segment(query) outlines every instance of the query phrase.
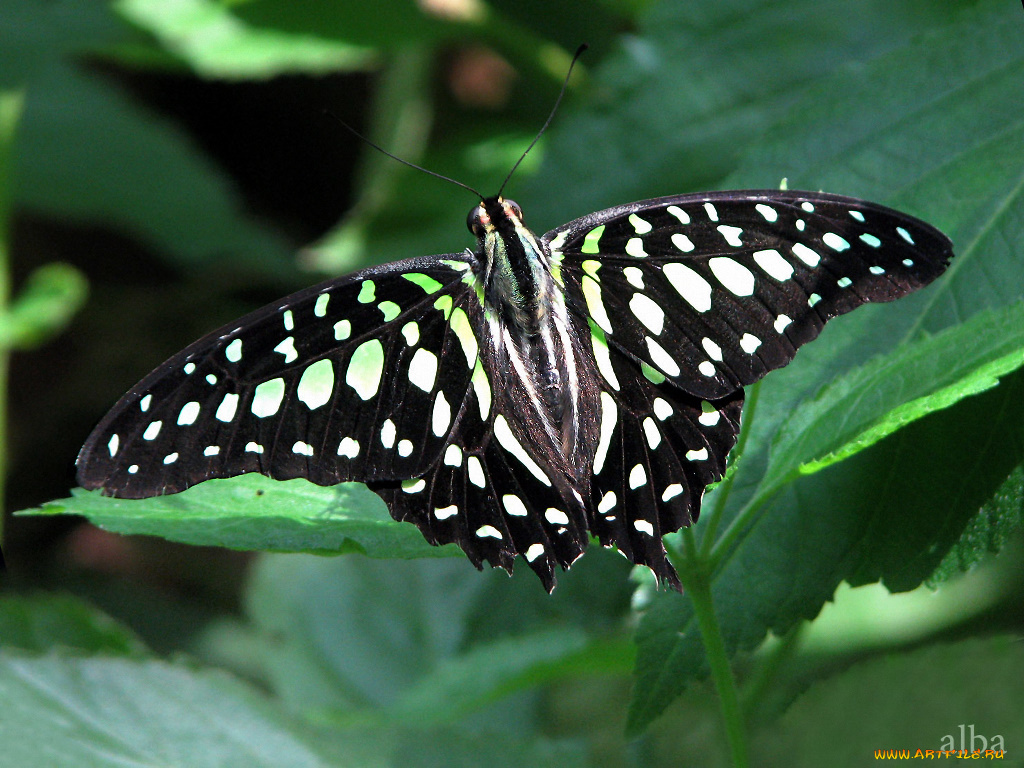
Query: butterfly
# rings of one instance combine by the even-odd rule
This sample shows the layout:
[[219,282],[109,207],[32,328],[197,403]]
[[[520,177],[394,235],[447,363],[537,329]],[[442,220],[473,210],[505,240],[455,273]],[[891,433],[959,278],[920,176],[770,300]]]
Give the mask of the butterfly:
[[792,360],[799,346],[814,339],[828,320],[866,303],[892,301],[928,284],[944,271],[953,253],[950,239],[921,220],[866,201],[824,193],[757,190],[691,194],[645,200],[592,213],[539,236],[526,227],[520,206],[500,195],[482,198],[467,217],[477,245],[467,251],[389,263],[307,288],[216,330],[166,361],[127,393],[95,428],[77,459],[78,482],[115,497],[138,498],[177,492],[202,481],[256,472],[278,479],[305,478],[319,485],[363,481],[384,500],[395,520],[413,522],[431,544],[457,543],[479,569],[484,562],[510,571],[520,555],[551,592],[557,567],[569,568],[592,537],[653,571],[661,583],[681,588],[661,538],[697,520],[705,487],[721,479],[738,434],[745,387]]

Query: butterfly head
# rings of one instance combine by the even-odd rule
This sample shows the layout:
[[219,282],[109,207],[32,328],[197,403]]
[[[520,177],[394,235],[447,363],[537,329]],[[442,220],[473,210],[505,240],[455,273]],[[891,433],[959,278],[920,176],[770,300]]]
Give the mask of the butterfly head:
[[522,225],[522,210],[517,203],[499,196],[495,196],[484,199],[469,212],[467,219],[467,225],[471,233],[479,239],[484,239],[488,233],[498,232],[500,234]]

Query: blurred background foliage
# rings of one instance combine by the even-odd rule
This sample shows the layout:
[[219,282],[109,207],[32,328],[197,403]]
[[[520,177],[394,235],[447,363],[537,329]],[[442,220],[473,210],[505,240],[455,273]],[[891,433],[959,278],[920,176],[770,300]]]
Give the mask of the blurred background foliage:
[[[599,208],[655,195],[734,187],[823,189],[889,203],[931,221],[955,239],[958,257],[943,283],[898,305],[858,311],[767,381],[730,510],[756,496],[797,427],[820,428],[825,418],[786,421],[799,403],[898,343],[965,327],[950,358],[999,327],[988,313],[1012,313],[1022,299],[1024,16],[1011,0],[722,0],[490,0],[324,0],[295,4],[279,0],[6,0],[0,7],[0,240],[16,299],[4,316],[2,347],[11,351],[6,506],[19,511],[68,494],[76,451],[98,417],[142,375],[201,334],[298,287],[366,265],[471,246],[462,221],[474,202],[465,191],[399,165],[353,139],[325,109],[402,157],[486,191],[495,190],[547,115],[577,44],[590,43],[559,116],[507,188],[538,232]],[[10,765],[107,765],[127,759],[171,765],[722,765],[728,757],[685,597],[658,595],[619,556],[594,548],[546,596],[530,574],[477,573],[464,559],[383,560],[241,553],[112,534],[67,518],[13,517],[3,533],[9,569],[0,603],[0,734]],[[1021,749],[1022,672],[1022,377],[1010,367],[998,387],[928,417],[851,459],[783,489],[716,572],[715,595],[741,687],[755,764],[852,765],[884,747],[935,748],[962,724]],[[912,388],[914,371],[906,362],[886,379]]]

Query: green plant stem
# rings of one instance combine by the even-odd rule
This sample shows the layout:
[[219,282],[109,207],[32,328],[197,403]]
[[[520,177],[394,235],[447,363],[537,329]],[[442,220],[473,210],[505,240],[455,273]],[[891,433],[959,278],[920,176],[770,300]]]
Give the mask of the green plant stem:
[[735,476],[735,468],[742,456],[756,415],[762,382],[758,381],[748,388],[739,437],[736,445],[731,454],[730,469],[717,490],[715,496],[715,504],[706,518],[706,524],[702,533],[700,556],[702,560],[708,560],[715,541],[715,535],[729,497]]
[[[11,181],[13,161],[13,150],[16,128],[23,108],[24,96],[20,91],[0,92],[0,317],[6,317],[9,308],[10,286],[9,253],[11,194]],[[6,493],[7,447],[6,439],[8,375],[10,350],[3,347],[0,351],[0,544],[3,540],[3,528]]]
[[748,764],[745,726],[729,658],[713,605],[709,573],[689,568],[681,578],[686,592],[691,600],[714,683],[719,696],[719,704],[731,753],[733,768],[747,768]]

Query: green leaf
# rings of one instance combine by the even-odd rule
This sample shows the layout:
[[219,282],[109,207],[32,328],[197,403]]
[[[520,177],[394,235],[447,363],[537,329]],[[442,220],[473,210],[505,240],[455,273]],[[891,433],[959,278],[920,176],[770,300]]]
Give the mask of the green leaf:
[[514,691],[532,687],[566,674],[563,668],[571,658],[585,656],[588,641],[582,631],[570,627],[516,636],[480,644],[455,659],[445,662],[406,691],[391,709],[390,716],[398,722],[414,722],[433,725],[452,722]]
[[[769,630],[783,635],[799,620],[813,618],[843,579],[857,585],[882,580],[893,590],[910,590],[929,578],[975,514],[1024,458],[1024,376],[1013,372],[994,388],[934,412],[1018,365],[1018,327],[1002,326],[1013,338],[999,339],[1000,323],[1016,317],[1019,306],[981,316],[942,339],[958,341],[952,349],[928,339],[849,375],[806,407],[782,436],[779,431],[807,395],[881,351],[961,323],[986,309],[1009,306],[1022,298],[1018,246],[1024,239],[1024,201],[1017,158],[1024,152],[1024,117],[1013,99],[1024,73],[1024,53],[1012,26],[1017,13],[996,2],[982,2],[929,33],[815,83],[751,152],[731,186],[764,186],[783,176],[804,180],[798,185],[880,198],[943,227],[954,239],[956,255],[948,272],[931,287],[893,305],[866,308],[835,322],[786,369],[771,374],[761,386],[760,403],[721,528],[726,532],[712,588],[727,649],[732,652],[759,644]],[[686,598],[660,595],[640,623],[636,694],[629,714],[632,733],[641,731],[694,679],[705,673],[705,659]],[[764,507],[762,474],[773,460],[773,476],[788,476],[800,463],[859,448],[924,411],[932,412],[847,459],[787,486]],[[727,526],[752,498],[759,513],[732,531]],[[801,418],[815,429],[804,437]],[[918,352],[921,371],[909,370]]]
[[865,765],[875,759],[875,750],[926,750],[991,748],[997,735],[1010,753],[1024,740],[1024,720],[1018,715],[1024,706],[1024,688],[1007,683],[1024,677],[1024,648],[1018,638],[996,637],[927,647],[907,654],[887,656],[856,665],[837,677],[813,685],[780,719],[754,733],[750,749],[766,765]]
[[233,10],[238,17],[257,27],[277,30],[301,39],[313,36],[341,40],[354,45],[388,50],[415,43],[438,39],[454,31],[439,17],[428,14],[423,5],[412,0],[379,0],[372,4],[351,3],[346,0],[323,0],[315,4],[289,2],[285,0],[242,0],[235,3]]
[[263,660],[271,686],[291,710],[309,717],[327,711],[340,712],[390,705],[407,689],[444,659],[454,656],[463,639],[465,615],[474,597],[490,579],[501,578],[498,574],[477,574],[468,560],[394,562],[373,561],[358,556],[332,559],[290,556],[262,557],[254,573],[246,607],[259,635],[267,639],[268,656]]
[[44,343],[64,329],[86,301],[88,285],[84,276],[79,270],[68,264],[56,263],[38,268],[30,275],[25,286],[6,313],[0,316],[0,348],[28,349]]
[[[840,0],[795,0],[782,4],[767,0],[733,0],[713,3],[659,2],[641,19],[637,33],[622,37],[618,47],[602,62],[587,90],[588,100],[571,114],[567,105],[550,130],[543,169],[515,196],[526,210],[543,212],[544,220],[535,222],[540,230],[608,206],[649,197],[723,187],[722,179],[736,168],[744,152],[770,126],[783,117],[808,87],[837,71],[905,43],[917,33],[955,20],[948,3],[920,0],[895,5],[884,0],[851,3]],[[776,187],[791,167],[779,163],[764,178],[744,176],[732,188]],[[795,154],[808,150],[791,137],[790,147]],[[821,181],[810,179],[810,189],[824,188]],[[820,108],[814,120],[828,113]]]
[[43,652],[58,646],[72,648],[93,654],[101,653],[140,656],[146,652],[144,646],[130,631],[93,607],[76,598],[66,595],[40,593],[31,596],[11,595],[0,596],[0,647]]
[[[948,550],[958,540],[969,520],[1024,457],[1024,374],[1018,371],[993,389],[915,422],[848,460],[791,485],[768,506],[751,529],[732,546],[714,579],[712,590],[725,643],[731,652],[756,646],[769,630],[781,636],[800,620],[813,619],[843,579],[855,586],[882,580],[892,591],[906,591],[919,585],[933,573]],[[704,655],[689,601],[679,595],[659,595],[643,618],[637,633],[639,652],[630,727],[637,732],[659,715],[690,681],[706,674]]]
[[814,399],[802,404],[784,424],[772,446],[768,469],[761,485],[771,489],[796,478],[796,474],[813,474],[864,449],[915,420],[998,385],[999,380],[1024,364],[1024,301],[1002,310],[983,312],[964,323],[877,358],[826,386]]
[[113,765],[212,766],[331,766],[301,739],[293,722],[249,687],[223,674],[197,671],[179,663],[67,657],[56,654],[36,658],[5,652],[0,653],[0,698],[5,704],[0,723],[0,741],[4,746],[4,761],[11,765],[105,767]]
[[99,491],[72,490],[73,496],[21,514],[81,514],[100,527],[117,533],[153,535],[184,543],[270,551],[325,553],[360,552],[369,556],[393,558],[442,557],[461,554],[456,546],[436,547],[427,544],[415,526],[394,522],[380,498],[358,483],[342,484],[325,488],[304,480],[274,481],[254,473],[235,478],[207,481],[178,494],[139,500],[105,498]]
[[198,74],[205,77],[229,79],[237,78],[258,79],[293,73],[320,74],[366,68],[373,58],[368,48],[328,39],[316,34],[297,34],[271,29],[259,29],[247,24],[222,3],[200,0],[121,0],[113,5],[120,14],[137,26],[153,34],[165,49],[180,57]]
[[124,25],[117,22],[106,5],[80,0],[51,4],[20,0],[0,3],[0,28],[5,29],[5,44],[0,47],[0,79],[25,90],[26,97],[15,168],[14,202],[28,209],[64,219],[119,228],[188,266],[219,258],[245,259],[247,269],[279,270],[291,255],[282,238],[257,222],[244,210],[243,202],[224,173],[203,156],[179,127],[142,107],[100,77],[76,65],[80,55],[131,43],[134,37]]
[[962,535],[930,577],[931,582],[940,583],[959,573],[967,571],[1001,551],[1016,533],[1024,529],[1024,465],[1018,465],[977,514],[970,522]]

